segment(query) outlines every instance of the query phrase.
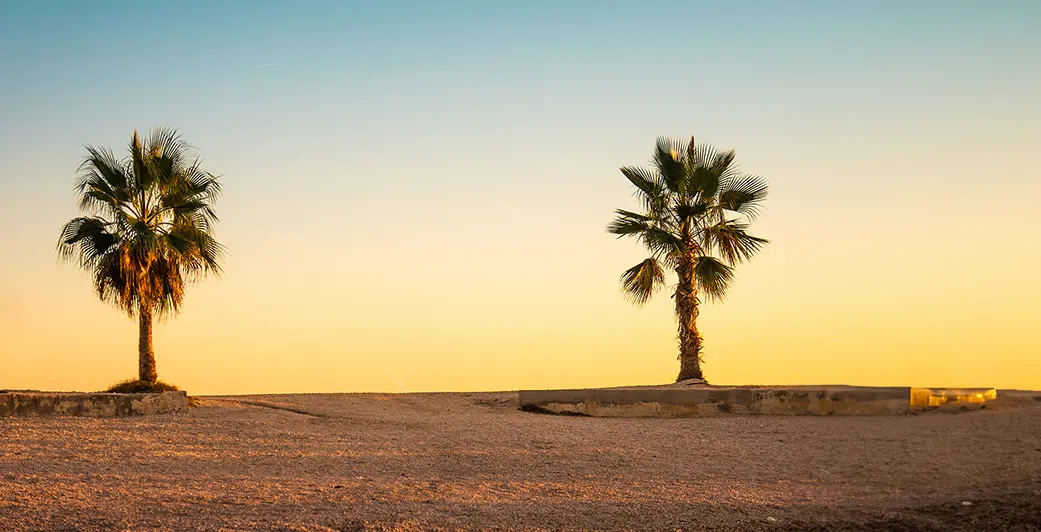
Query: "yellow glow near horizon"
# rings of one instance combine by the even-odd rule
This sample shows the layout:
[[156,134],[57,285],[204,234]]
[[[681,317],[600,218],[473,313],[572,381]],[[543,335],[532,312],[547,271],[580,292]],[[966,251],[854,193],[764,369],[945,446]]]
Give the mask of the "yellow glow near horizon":
[[[659,294],[645,309],[628,305],[617,291],[617,274],[643,256],[636,246],[616,241],[592,221],[558,230],[566,236],[543,242],[538,235],[504,237],[502,245],[459,255],[470,235],[442,236],[437,245],[417,243],[408,254],[386,253],[366,259],[367,250],[313,248],[289,259],[234,240],[224,279],[210,279],[190,288],[182,315],[157,327],[155,339],[160,377],[198,394],[287,392],[496,390],[526,388],[602,386],[669,382],[677,372],[675,328],[668,291]],[[1026,235],[1013,232],[990,240],[993,246],[1011,250],[1002,266],[961,255],[959,243],[980,238],[968,224],[930,233],[928,243],[892,242],[888,235],[898,222],[846,224],[853,245],[819,248],[837,228],[829,224],[806,225],[775,179],[776,198],[756,231],[774,240],[761,257],[740,267],[733,292],[724,304],[703,305],[699,325],[706,341],[706,373],[712,382],[731,384],[833,384],[1041,388],[1041,342],[1034,332],[1040,317],[1041,280],[1030,269],[1041,263],[1039,249],[1014,245]],[[87,276],[43,253],[32,269],[21,269],[24,281],[14,314],[2,324],[4,353],[24,354],[4,357],[3,387],[90,390],[135,375],[137,323],[95,299]],[[916,223],[928,233],[927,216]],[[908,220],[910,210],[895,219]]]

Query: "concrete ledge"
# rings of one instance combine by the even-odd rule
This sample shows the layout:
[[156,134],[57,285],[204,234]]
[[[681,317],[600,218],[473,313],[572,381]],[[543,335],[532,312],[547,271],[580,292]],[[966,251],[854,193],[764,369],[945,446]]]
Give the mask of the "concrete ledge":
[[21,416],[75,416],[101,418],[158,414],[179,411],[187,407],[187,396],[185,391],[175,391],[159,393],[118,394],[114,393],[68,393],[25,391],[0,392],[0,417]]
[[778,415],[900,415],[910,412],[911,387],[857,387],[835,386],[822,387],[801,386],[787,388],[769,387],[627,388],[564,390],[524,390],[519,392],[520,408],[546,411],[563,414],[580,414],[602,417],[684,417],[729,414]]
[[946,404],[983,403],[995,400],[997,396],[997,390],[990,388],[911,388],[911,407],[932,406],[938,406]]

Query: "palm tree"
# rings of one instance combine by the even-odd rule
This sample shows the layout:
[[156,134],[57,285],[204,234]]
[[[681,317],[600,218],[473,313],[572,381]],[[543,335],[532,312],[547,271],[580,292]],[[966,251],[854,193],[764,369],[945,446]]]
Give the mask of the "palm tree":
[[110,149],[89,146],[76,183],[80,210],[89,215],[75,218],[64,226],[58,244],[58,253],[63,260],[74,260],[93,277],[95,291],[101,300],[115,305],[139,321],[139,380],[150,383],[158,382],[152,341],[153,320],[177,313],[183,300],[186,282],[198,279],[208,273],[220,274],[224,248],[211,235],[212,226],[217,220],[212,207],[221,190],[218,177],[202,169],[198,158],[190,156],[189,147],[175,130],[158,128],[143,142],[135,129],[129,145],[129,157],[117,161]]
[[621,275],[622,292],[635,304],[642,305],[665,283],[664,266],[676,270],[677,280],[674,296],[678,325],[680,370],[677,380],[704,379],[701,367],[703,343],[696,324],[702,293],[715,302],[725,297],[737,264],[754,256],[768,241],[746,233],[750,223],[756,217],[767,194],[768,184],[760,177],[742,173],[735,164],[735,151],[720,152],[708,145],[695,143],[693,136],[687,144],[664,138],[657,139],[652,169],[629,166],[619,169],[635,187],[643,208],[643,214],[616,209],[616,217],[607,227],[608,232],[618,235],[634,237],[644,244],[650,256]]

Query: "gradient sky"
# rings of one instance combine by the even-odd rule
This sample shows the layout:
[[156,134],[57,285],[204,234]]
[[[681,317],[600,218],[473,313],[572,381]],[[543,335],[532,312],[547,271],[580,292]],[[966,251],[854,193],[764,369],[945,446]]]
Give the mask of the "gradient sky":
[[0,254],[0,388],[93,390],[136,374],[137,323],[95,298],[87,274],[57,261],[54,247],[62,224],[77,214],[72,186],[85,143],[124,149],[133,128],[177,127],[224,180],[217,235],[230,249],[224,276],[191,287],[181,316],[158,327],[154,338],[160,377],[194,393],[483,390],[662,383],[679,370],[671,298],[664,292],[643,309],[631,306],[619,295],[617,276],[644,257],[640,248],[604,232],[614,208],[636,207],[619,166],[649,162],[655,136],[688,136],[736,151],[743,168],[768,178],[773,192],[754,232],[773,241],[759,258],[740,268],[728,301],[703,307],[699,324],[706,341],[706,375],[716,384],[826,383],[1041,388],[1041,42],[1040,2],[872,1],[440,1],[46,2],[9,0],[0,4]]

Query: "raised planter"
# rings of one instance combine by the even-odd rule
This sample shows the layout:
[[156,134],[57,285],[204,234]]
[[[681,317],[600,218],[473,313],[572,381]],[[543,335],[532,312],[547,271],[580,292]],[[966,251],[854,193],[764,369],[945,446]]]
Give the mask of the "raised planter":
[[685,417],[730,414],[775,415],[900,415],[910,412],[911,388],[905,387],[798,386],[794,387],[707,387],[643,387],[600,389],[558,390],[527,390],[519,392],[519,401],[522,409],[562,414],[576,414],[603,417]]
[[23,416],[75,416],[101,418],[159,414],[179,411],[187,407],[187,396],[185,391],[172,391],[160,393],[142,393],[130,394],[108,393],[71,393],[28,391],[0,391],[0,417]]

